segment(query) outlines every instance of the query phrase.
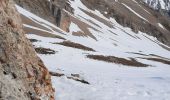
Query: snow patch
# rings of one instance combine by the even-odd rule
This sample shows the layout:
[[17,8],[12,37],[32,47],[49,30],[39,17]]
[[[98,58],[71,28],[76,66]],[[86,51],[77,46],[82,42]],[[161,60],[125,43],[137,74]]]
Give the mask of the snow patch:
[[77,32],[81,32],[82,31],[77,24],[73,23],[72,21],[69,28],[70,32],[70,33]]
[[161,23],[157,23],[159,24],[157,25],[163,29],[165,29],[165,28]]

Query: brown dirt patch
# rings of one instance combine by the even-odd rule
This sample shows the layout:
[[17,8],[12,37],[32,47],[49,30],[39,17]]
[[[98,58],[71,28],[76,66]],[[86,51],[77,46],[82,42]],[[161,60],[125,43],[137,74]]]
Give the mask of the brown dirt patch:
[[138,67],[145,67],[149,66],[149,65],[141,63],[142,62],[139,62],[136,60],[132,58],[129,59],[131,60],[129,60],[122,58],[111,56],[96,55],[87,55],[87,59],[88,58],[101,61],[105,61],[106,62],[120,64],[129,66]]
[[31,43],[32,42],[33,43],[34,42],[38,42],[40,40],[34,39],[29,39]]
[[52,34],[48,32],[45,32],[43,31],[30,28],[24,27],[24,31],[28,34],[34,34],[40,36],[53,38],[57,38],[61,39],[66,40],[66,39],[58,35]]
[[77,24],[82,31],[83,32],[78,32],[81,34],[76,33],[75,35],[75,33],[72,35],[79,36],[88,36],[96,40],[97,40],[95,36],[90,32],[88,28],[95,29],[93,30],[99,31],[97,30],[91,26],[77,18],[68,13],[70,17],[70,19],[73,23]]
[[47,31],[52,31],[47,28],[39,24],[28,18],[21,14],[20,17],[21,15],[22,21],[23,23],[28,25],[33,26],[38,28],[43,29]]
[[51,26],[47,24],[37,20],[33,18],[32,18],[36,23],[37,21],[39,25],[42,26],[41,24],[43,24],[49,27],[54,31],[64,34],[63,32],[55,27]]
[[39,30],[33,29],[26,27],[24,27],[24,31],[28,34],[35,34],[41,36],[55,38],[57,38],[65,40],[66,39],[58,35],[51,34],[50,31],[51,33],[52,31],[51,30],[47,28],[40,24],[44,24],[49,27],[54,31],[64,34],[64,33],[57,29],[44,23],[39,21],[35,19],[34,18],[30,19],[21,14],[21,16],[23,23],[31,26],[39,28],[50,32],[47,32],[46,32]]
[[91,84],[83,79],[81,79],[73,77],[66,77],[69,79],[74,80],[80,82],[84,84]]
[[55,72],[49,72],[51,76],[61,77],[65,75],[64,74]]
[[140,58],[143,59],[154,61],[159,62],[161,63],[170,65],[170,60],[163,59],[159,58]]
[[71,76],[67,76],[64,74],[56,72],[49,72],[51,76],[62,77],[62,76],[66,76],[67,78],[68,79],[76,81],[84,84],[89,84],[87,85],[91,84],[87,81],[79,77],[81,76],[78,74],[71,74]]
[[35,47],[35,51],[39,54],[55,54],[57,52],[53,50],[48,48],[39,47]]
[[69,41],[63,41],[65,42],[58,43],[54,43],[52,44],[57,44],[69,47],[80,49],[87,51],[95,51],[95,50],[89,47],[85,46],[81,44],[76,43]]
[[93,18],[97,19],[99,21],[107,26],[111,28],[114,28],[111,22],[109,22],[106,20],[92,13],[85,10],[81,9],[82,11]]

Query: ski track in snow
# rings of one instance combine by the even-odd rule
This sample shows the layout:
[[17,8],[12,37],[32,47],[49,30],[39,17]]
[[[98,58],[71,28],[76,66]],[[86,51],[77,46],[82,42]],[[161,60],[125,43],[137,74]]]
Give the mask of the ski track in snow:
[[[63,40],[55,38],[42,37],[32,34],[27,35],[27,38],[41,40],[38,42],[34,42],[33,44],[38,47],[50,48],[51,49],[57,51],[55,55],[47,55],[37,54],[44,62],[44,63],[50,71],[63,73],[66,75],[74,74],[78,74],[84,79],[90,83],[90,85],[83,84],[72,80],[67,79],[65,76],[61,77],[52,77],[52,82],[53,86],[56,90],[55,96],[56,100],[137,100],[170,100],[170,86],[169,88],[170,80],[170,66],[162,63],[152,61],[136,58],[137,57],[144,57],[141,55],[130,54],[126,52],[140,53],[148,55],[151,54],[155,54],[166,58],[170,58],[170,52],[160,47],[159,42],[153,37],[141,32],[137,33],[132,32],[131,29],[124,27],[120,25],[113,19],[108,19],[103,16],[99,11],[92,11],[86,7],[78,0],[72,1],[70,0],[70,5],[74,8],[75,12],[74,16],[80,19],[84,22],[96,29],[101,31],[97,32],[96,30],[89,28],[89,30],[97,39],[97,41],[89,37],[82,37],[74,36],[69,33],[62,32],[66,34],[66,36],[54,31],[51,33],[55,34],[60,35],[70,41],[84,45],[93,48],[96,52],[82,50],[55,44],[51,43],[62,42]],[[152,66],[144,68],[132,67],[111,63],[100,61],[93,60],[86,58],[86,54],[90,54],[114,56],[129,59],[129,57],[135,58],[142,63],[152,65]],[[46,28],[53,27],[58,28],[54,25],[32,14],[17,6],[18,11],[22,14],[29,18],[33,18],[50,26]],[[81,8],[87,11],[91,12],[100,17],[112,23],[114,28],[109,27],[97,20],[89,16],[78,8]],[[72,23],[70,27],[73,30],[70,32],[81,31],[81,30],[76,23]],[[82,18],[82,16],[86,18],[91,20],[102,27],[102,28],[93,25],[93,24]],[[35,29],[37,28],[27,25],[23,26]],[[116,35],[112,33],[118,34]],[[117,46],[113,45],[116,44]]]

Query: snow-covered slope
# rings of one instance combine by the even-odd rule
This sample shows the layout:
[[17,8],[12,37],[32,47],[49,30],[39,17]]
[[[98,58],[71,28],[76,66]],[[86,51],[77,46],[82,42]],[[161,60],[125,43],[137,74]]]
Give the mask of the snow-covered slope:
[[146,3],[153,8],[157,10],[163,9],[164,10],[170,10],[170,0],[144,0],[145,4]]
[[[95,10],[91,10],[86,7],[80,0],[71,0],[68,2],[74,9],[74,15],[64,10],[67,13],[71,16],[70,32],[66,33],[54,25],[30,13],[18,6],[16,6],[18,10],[21,14],[23,19],[24,24],[24,28],[27,32],[33,34],[27,34],[27,38],[37,40],[37,41],[32,43],[36,48],[40,47],[56,51],[55,54],[39,54],[39,56],[43,61],[50,71],[61,75],[54,75],[52,79],[54,88],[56,89],[56,100],[137,100],[169,100],[170,96],[170,86],[169,88],[170,80],[170,54],[169,47],[159,42],[157,39],[142,32],[134,33],[130,28],[124,27],[119,24],[112,18],[109,19],[103,16],[99,11]],[[124,6],[131,10],[132,13],[142,16],[124,4]],[[160,23],[158,26],[163,27]],[[144,20],[145,23],[148,20]],[[140,18],[144,19],[143,17]]]

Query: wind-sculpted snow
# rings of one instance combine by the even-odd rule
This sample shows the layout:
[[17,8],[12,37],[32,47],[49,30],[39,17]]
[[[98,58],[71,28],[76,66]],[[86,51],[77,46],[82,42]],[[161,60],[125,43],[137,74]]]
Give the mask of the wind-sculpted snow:
[[[39,35],[31,34],[27,34],[28,39],[35,39],[39,41],[33,43],[34,47],[39,47],[48,48],[57,52],[54,54],[39,54],[39,56],[43,61],[50,71],[58,73],[63,73],[61,77],[52,76],[53,85],[56,90],[56,100],[137,100],[169,100],[170,96],[170,86],[169,88],[170,80],[170,65],[167,63],[163,63],[164,61],[169,62],[170,60],[170,51],[167,50],[169,47],[159,42],[157,39],[142,32],[134,33],[130,28],[124,27],[119,24],[112,18],[109,19],[105,17],[97,10],[93,11],[89,9],[78,0],[70,0],[69,3],[74,9],[74,15],[66,11],[74,19],[70,25],[70,32],[68,33],[64,32],[56,27],[52,24],[36,16],[29,13],[22,13],[26,11],[19,7],[17,7],[20,13],[26,17],[31,18],[40,22],[42,26],[47,26],[48,29],[53,30],[48,34],[53,34],[58,35],[66,39],[52,38]],[[115,58],[123,59],[123,61],[135,61],[142,65],[148,65],[147,67],[133,66],[129,66],[119,61],[117,63]],[[67,78],[72,74],[78,74],[79,78],[80,78],[90,83],[88,84],[84,84],[80,82],[73,80]],[[78,36],[72,35],[72,32],[82,32],[87,33],[83,31],[85,28],[96,38],[92,38],[90,35],[84,36]],[[102,55],[99,57],[104,57],[105,61],[100,58],[100,60],[90,59],[87,56],[90,55]],[[71,46],[59,45],[65,41],[69,41],[73,44],[80,44],[76,46]],[[90,51],[81,49],[77,46],[87,47],[93,49]],[[161,59],[160,62],[149,58]],[[59,30],[61,31],[55,31],[54,28]],[[33,28],[29,26],[30,30]],[[26,27],[28,25],[23,25]],[[107,61],[108,58],[110,62]],[[32,29],[36,29],[35,27]],[[111,55],[111,59],[109,58]]]

